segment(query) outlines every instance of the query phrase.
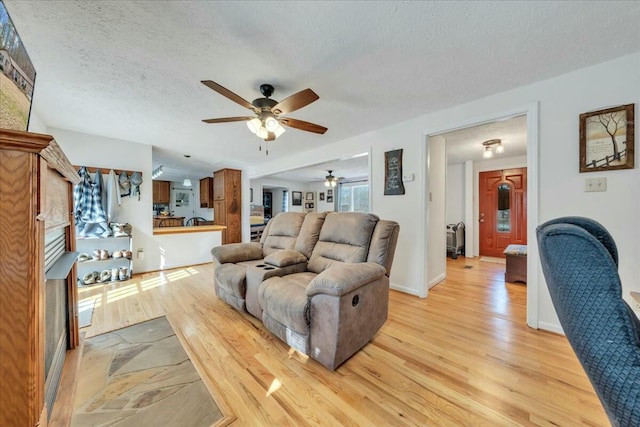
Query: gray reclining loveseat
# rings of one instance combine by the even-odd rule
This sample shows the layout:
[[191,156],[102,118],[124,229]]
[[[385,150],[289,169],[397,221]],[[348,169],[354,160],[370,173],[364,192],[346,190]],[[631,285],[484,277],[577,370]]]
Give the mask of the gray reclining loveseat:
[[215,266],[214,281],[217,296],[240,311],[249,313],[262,321],[266,328],[293,348],[311,357],[330,369],[335,369],[370,341],[387,319],[388,305],[389,276],[400,227],[396,222],[380,220],[376,215],[356,212],[304,213],[280,213],[268,223],[263,233],[260,243],[241,243],[219,246],[211,250]]

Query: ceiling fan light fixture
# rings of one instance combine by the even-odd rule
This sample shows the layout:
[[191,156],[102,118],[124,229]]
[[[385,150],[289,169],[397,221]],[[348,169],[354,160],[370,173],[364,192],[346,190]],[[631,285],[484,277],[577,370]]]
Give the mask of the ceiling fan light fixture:
[[286,129],[279,123],[277,123],[277,127],[276,128],[273,132],[274,132],[276,138],[280,136],[284,133]]
[[332,175],[332,170],[328,170],[329,173],[330,174],[325,177],[325,181],[324,183],[325,187],[330,187],[332,188],[336,186],[337,182],[337,181],[336,177]]
[[264,120],[264,125],[266,129],[270,132],[275,132],[275,130],[279,127],[281,127],[278,121],[275,117],[269,116]]
[[268,136],[269,131],[263,126],[260,126],[256,133],[257,136],[262,139],[266,139]]
[[247,126],[249,129],[253,134],[257,134],[258,131],[262,125],[260,119],[256,117],[252,119],[247,122]]

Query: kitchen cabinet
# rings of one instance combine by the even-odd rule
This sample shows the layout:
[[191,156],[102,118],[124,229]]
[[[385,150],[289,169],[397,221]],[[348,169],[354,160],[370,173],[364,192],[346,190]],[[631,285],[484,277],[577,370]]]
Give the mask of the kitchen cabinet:
[[214,179],[213,177],[206,177],[200,180],[200,208],[213,208]]
[[[77,347],[79,342],[78,332],[74,221],[72,214],[72,184],[79,183],[79,176],[52,136],[0,129],[0,192],[2,243],[0,254],[0,276],[2,280],[2,296],[0,300],[0,342],[0,379],[0,426],[45,426],[52,411],[67,352]],[[76,368],[68,367],[66,372],[70,374]]]
[[153,204],[170,204],[170,181],[165,181],[153,180]]
[[222,244],[234,243],[238,243],[242,241],[241,230],[241,209],[242,205],[241,194],[241,171],[234,169],[223,169],[214,172],[214,224],[226,226],[226,229],[222,233]]

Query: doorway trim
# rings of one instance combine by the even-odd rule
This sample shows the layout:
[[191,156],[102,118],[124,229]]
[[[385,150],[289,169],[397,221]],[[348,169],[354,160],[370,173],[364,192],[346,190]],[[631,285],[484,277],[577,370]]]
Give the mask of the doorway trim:
[[[536,228],[539,222],[538,214],[539,192],[538,188],[539,178],[538,158],[539,136],[539,102],[532,103],[479,117],[472,119],[463,119],[457,125],[431,130],[425,133],[425,141],[423,145],[423,183],[423,188],[429,188],[429,178],[430,170],[427,156],[429,145],[429,138],[440,134],[465,128],[484,124],[523,114],[527,116],[527,168],[528,172],[527,223],[528,246],[527,255],[527,326],[539,329],[539,271],[538,250],[536,236]],[[429,232],[429,205],[425,200],[422,216],[422,222],[425,232],[422,248],[426,249],[426,243]],[[428,295],[428,283],[423,279],[423,295]],[[428,277],[428,266],[426,262],[422,274],[424,278]],[[422,253],[427,254],[426,250]]]

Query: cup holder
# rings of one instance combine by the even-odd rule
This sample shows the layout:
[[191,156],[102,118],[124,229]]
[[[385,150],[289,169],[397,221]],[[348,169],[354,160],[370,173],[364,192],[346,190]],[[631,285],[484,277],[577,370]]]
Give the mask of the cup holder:
[[258,264],[260,265],[257,265],[255,266],[259,268],[266,267],[266,264]]
[[262,269],[267,270],[275,270],[275,267],[266,266]]

